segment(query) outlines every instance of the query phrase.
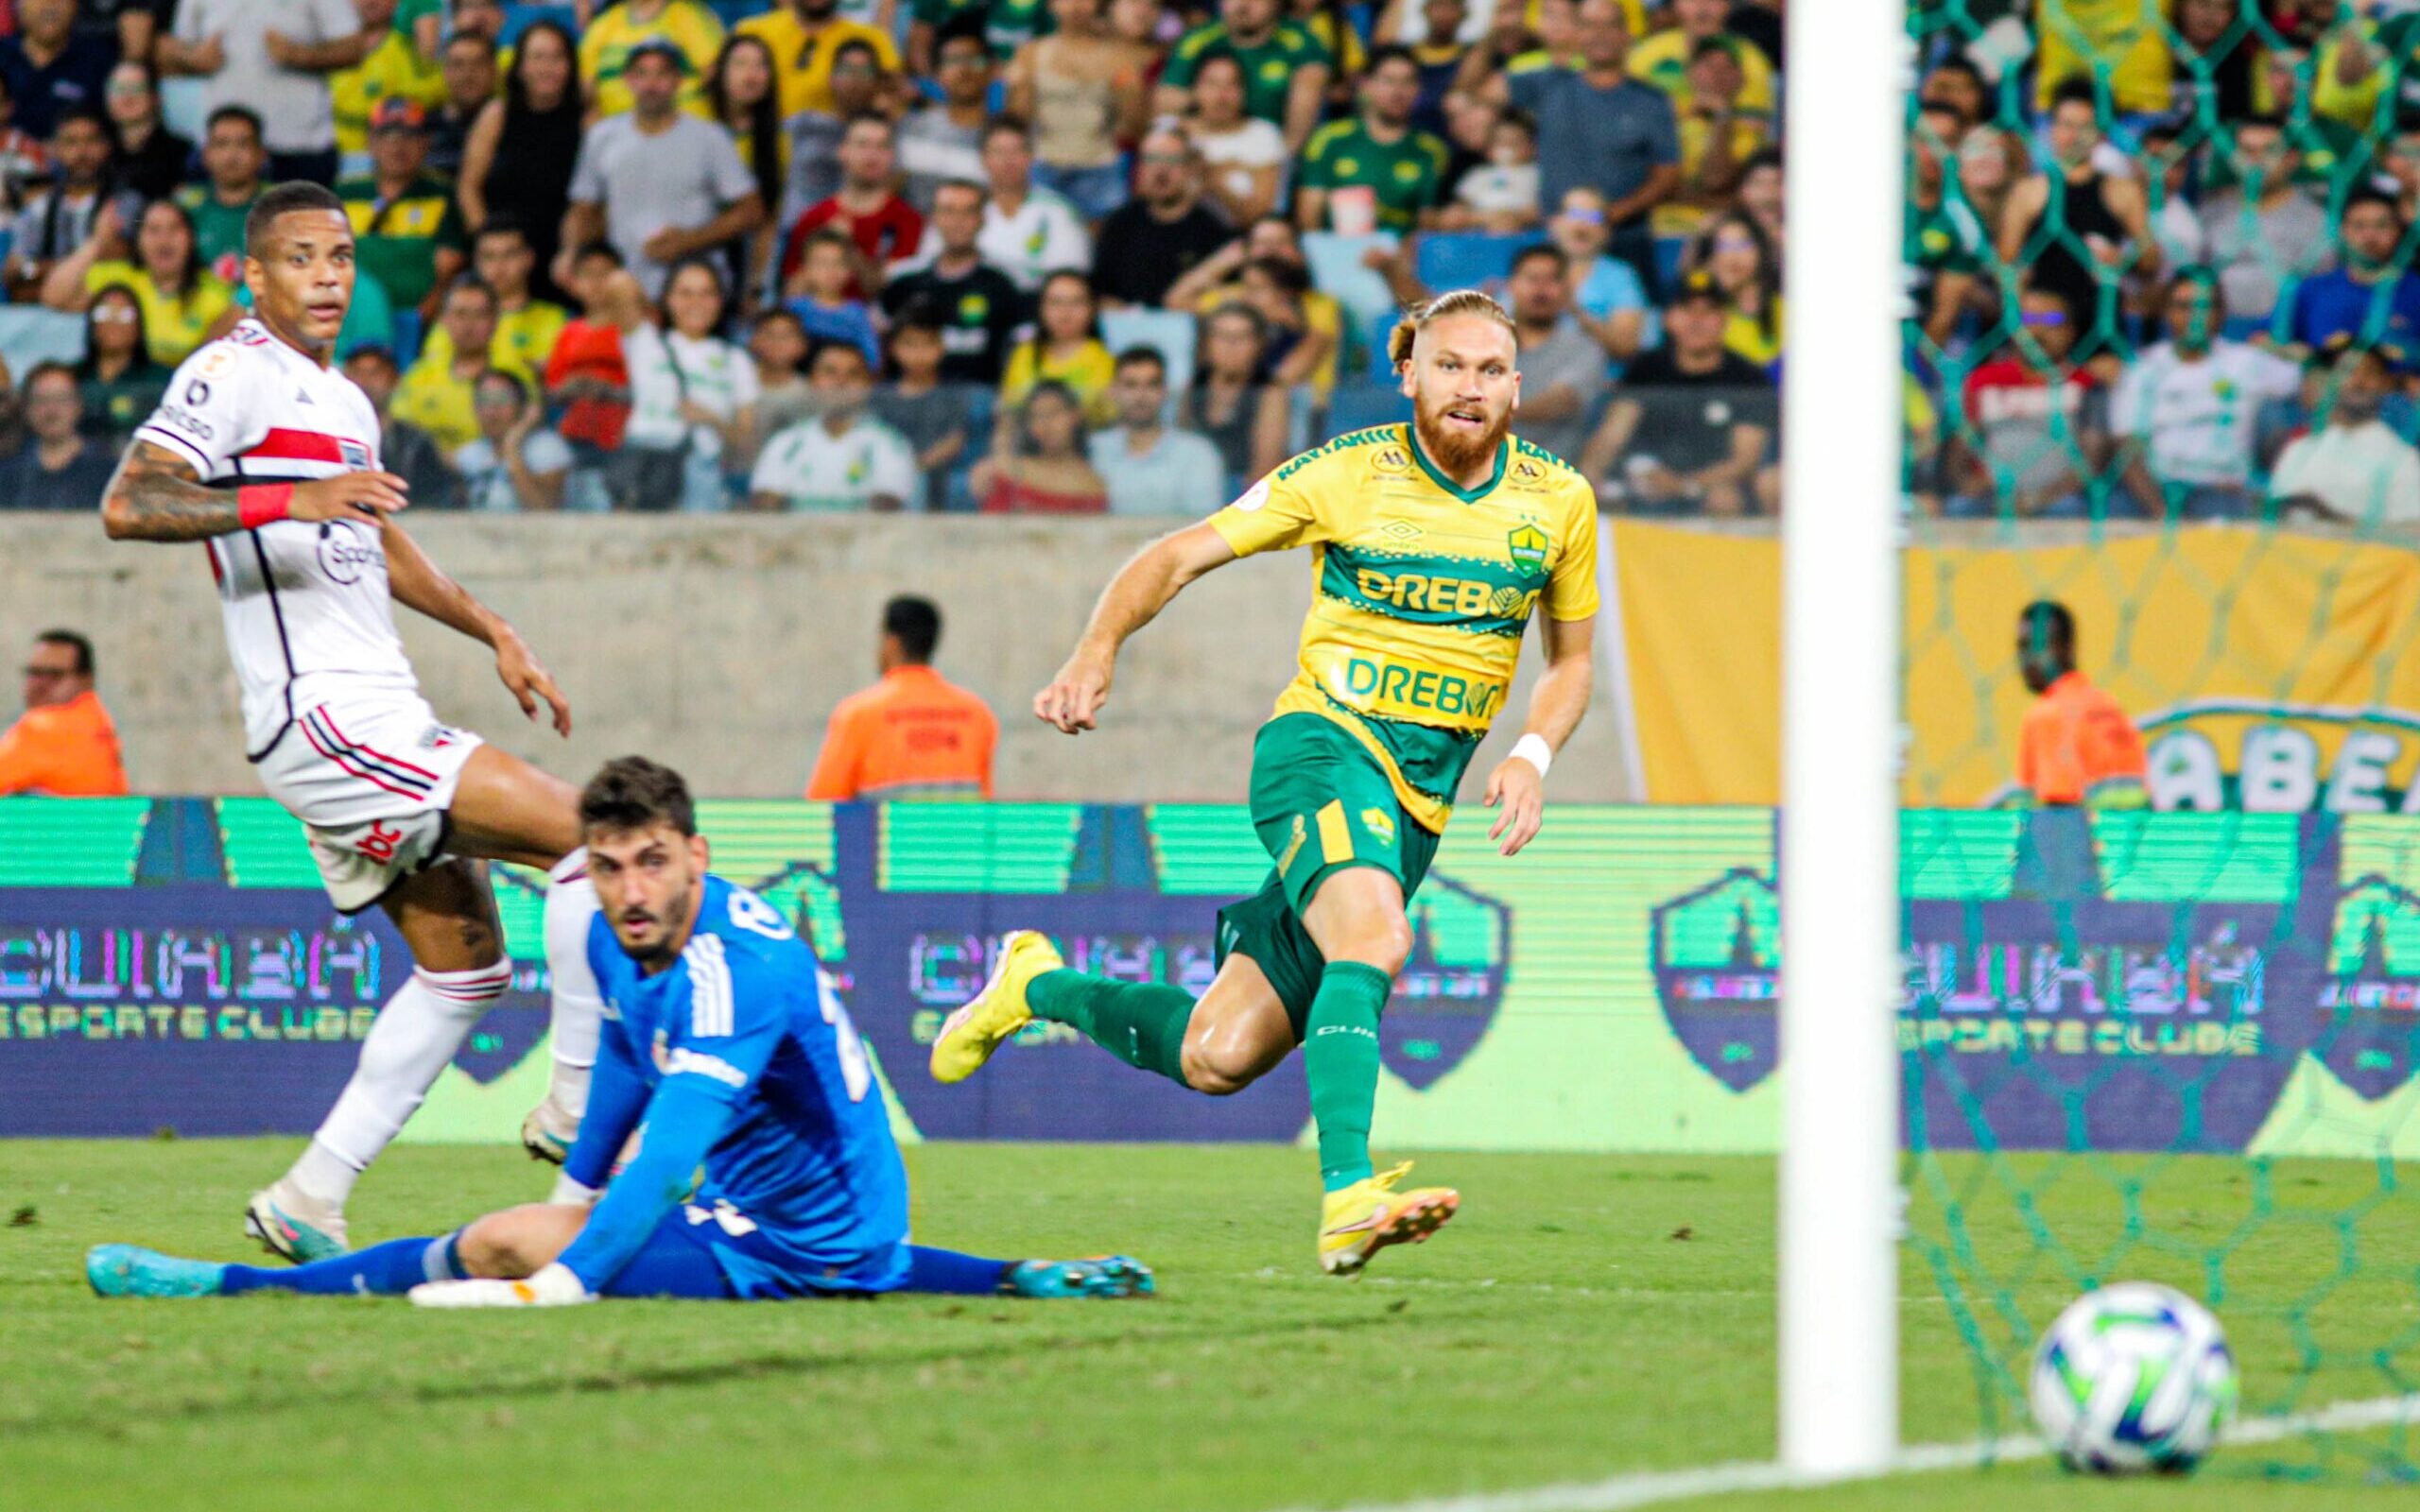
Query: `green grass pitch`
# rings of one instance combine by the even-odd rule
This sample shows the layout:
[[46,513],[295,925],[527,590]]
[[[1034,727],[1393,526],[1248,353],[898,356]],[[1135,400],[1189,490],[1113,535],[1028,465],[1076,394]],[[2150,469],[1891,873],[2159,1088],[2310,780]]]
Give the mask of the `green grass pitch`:
[[[1316,1273],[1310,1160],[1296,1149],[932,1144],[909,1151],[920,1239],[1005,1256],[1131,1250],[1157,1266],[1162,1295],[1149,1302],[1040,1304],[940,1298],[754,1305],[619,1303],[542,1314],[421,1314],[399,1300],[287,1298],[103,1304],[83,1286],[80,1255],[105,1239],[241,1260],[240,1201],[291,1155],[290,1141],[146,1143],[0,1142],[0,1506],[9,1512],[613,1507],[1070,1512],[1322,1506],[1393,1502],[1771,1456],[1774,1374],[1772,1162],[1757,1159],[1427,1155],[1418,1175],[1461,1187],[1463,1214],[1429,1246],[1389,1252],[1357,1283]],[[2189,1281],[2218,1250],[2236,1297],[2223,1305],[2256,1407],[2284,1400],[2308,1346],[2324,1358],[2300,1404],[2392,1392],[2392,1356],[2414,1328],[2420,1212],[2377,1167],[2187,1162],[1950,1169],[1965,1187],[1977,1254],[2020,1278],[2016,1295],[2041,1319],[2071,1287],[2056,1258],[2031,1245],[2014,1189],[2080,1253],[2101,1255],[2134,1203],[2155,1236],[2120,1253],[2122,1272]],[[1703,1507],[2337,1507],[2412,1493],[2364,1485],[2410,1445],[2384,1438],[2235,1452],[2186,1483],[2084,1484],[2034,1462],[1879,1485],[1692,1503]],[[402,1146],[368,1176],[353,1208],[357,1239],[430,1231],[544,1192],[545,1176],[508,1149]],[[1932,1276],[1912,1249],[1903,1260],[1906,1438],[1965,1439],[1978,1432],[1976,1373]],[[1938,1233],[1940,1212],[1920,1194],[1911,1225]]]

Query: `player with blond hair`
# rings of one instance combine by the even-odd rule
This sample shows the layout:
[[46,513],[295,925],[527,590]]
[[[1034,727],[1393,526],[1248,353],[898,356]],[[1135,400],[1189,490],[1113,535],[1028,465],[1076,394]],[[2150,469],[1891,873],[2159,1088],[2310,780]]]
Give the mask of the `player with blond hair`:
[[1501,811],[1489,834],[1510,857],[1538,833],[1549,762],[1580,722],[1589,697],[1596,583],[1596,504],[1586,480],[1558,458],[1508,434],[1520,393],[1512,320],[1486,294],[1460,289],[1415,308],[1394,329],[1389,349],[1414,420],[1351,433],[1288,461],[1219,513],[1145,547],[1106,588],[1075,651],[1034,702],[1035,715],[1070,735],[1097,727],[1121,645],[1195,579],[1243,556],[1296,545],[1311,549],[1316,595],[1302,635],[1297,672],[1256,738],[1250,787],[1251,818],[1275,867],[1260,892],[1219,912],[1218,974],[1200,1001],[1171,985],[1114,981],[1067,970],[1048,938],[1028,930],[1005,935],[985,988],[945,1022],[931,1052],[935,1077],[961,1081],[1033,1018],[1069,1024],[1130,1063],[1212,1096],[1236,1092],[1303,1045],[1324,1192],[1316,1252],[1324,1271],[1349,1275],[1385,1246],[1424,1240],[1456,1212],[1460,1195],[1447,1188],[1396,1189],[1409,1165],[1375,1174],[1368,1141],[1380,1066],[1379,1015],[1414,942],[1407,904],[1431,863],[1464,771],[1506,701],[1531,611],[1542,603],[1546,664],[1518,743],[1486,779],[1482,801]]

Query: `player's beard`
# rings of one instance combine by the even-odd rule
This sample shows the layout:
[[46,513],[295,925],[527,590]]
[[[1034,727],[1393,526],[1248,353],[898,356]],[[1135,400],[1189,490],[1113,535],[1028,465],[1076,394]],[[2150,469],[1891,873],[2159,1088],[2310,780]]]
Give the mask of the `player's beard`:
[[1445,424],[1444,411],[1461,406],[1451,404],[1434,406],[1415,400],[1415,435],[1422,448],[1448,477],[1455,477],[1484,463],[1495,455],[1509,431],[1512,415],[1509,406],[1481,436],[1473,437],[1465,430]]

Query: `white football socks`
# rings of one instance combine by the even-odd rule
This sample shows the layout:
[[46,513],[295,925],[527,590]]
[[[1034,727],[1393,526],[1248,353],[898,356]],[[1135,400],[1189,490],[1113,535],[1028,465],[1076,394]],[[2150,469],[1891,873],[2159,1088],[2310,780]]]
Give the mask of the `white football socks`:
[[591,922],[599,910],[593,882],[587,876],[587,852],[584,846],[570,852],[551,869],[544,915],[544,952],[551,978],[551,1046],[553,1065],[548,1101],[576,1122],[584,1111],[600,1033],[601,998],[586,954]]
[[510,986],[512,965],[509,957],[487,967],[450,972],[417,970],[379,1011],[363,1044],[354,1074],[288,1176],[305,1195],[341,1209],[361,1171],[377,1157],[424,1101],[427,1091],[484,1011]]

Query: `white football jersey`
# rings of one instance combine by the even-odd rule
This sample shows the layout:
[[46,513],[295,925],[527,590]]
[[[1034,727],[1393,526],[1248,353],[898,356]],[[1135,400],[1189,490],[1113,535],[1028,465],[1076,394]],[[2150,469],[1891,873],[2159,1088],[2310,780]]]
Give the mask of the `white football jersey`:
[[[297,706],[368,693],[417,695],[417,682],[394,627],[381,528],[368,517],[317,523],[284,521],[206,541],[230,646],[239,679],[249,760],[258,762],[286,733]],[[378,467],[379,422],[369,398],[337,369],[320,367],[248,318],[220,339],[207,343],[180,366],[160,406],[135,435],[194,462],[206,484],[232,489],[245,483],[308,480]]]

